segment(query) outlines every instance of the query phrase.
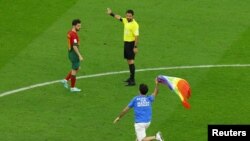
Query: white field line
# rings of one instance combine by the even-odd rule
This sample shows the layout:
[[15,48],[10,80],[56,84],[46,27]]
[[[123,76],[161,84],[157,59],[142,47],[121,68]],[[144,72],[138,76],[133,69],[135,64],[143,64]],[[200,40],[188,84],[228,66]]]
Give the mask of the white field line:
[[[162,70],[170,70],[183,69],[187,69],[204,68],[215,68],[232,67],[250,67],[250,64],[224,64],[220,65],[205,65],[187,66],[181,66],[165,67],[155,68],[151,68],[139,69],[135,71],[137,72],[153,71]],[[60,80],[56,80],[54,81],[46,82],[32,85],[17,89],[8,91],[1,93],[0,92],[0,97],[2,97],[16,93],[27,90],[35,88],[44,86],[49,85],[60,82]],[[127,73],[130,71],[117,71],[115,72],[109,72],[96,74],[81,76],[77,77],[77,79],[81,79],[88,78],[98,77],[111,75]]]

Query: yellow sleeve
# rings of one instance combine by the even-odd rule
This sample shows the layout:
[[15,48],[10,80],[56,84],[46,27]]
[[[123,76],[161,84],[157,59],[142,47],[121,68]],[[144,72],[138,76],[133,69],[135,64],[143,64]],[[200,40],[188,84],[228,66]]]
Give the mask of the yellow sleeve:
[[122,20],[123,24],[129,23],[128,22],[126,18],[122,18]]
[[132,30],[133,34],[136,36],[139,36],[139,25],[137,23],[133,26],[133,30],[132,28],[133,32]]

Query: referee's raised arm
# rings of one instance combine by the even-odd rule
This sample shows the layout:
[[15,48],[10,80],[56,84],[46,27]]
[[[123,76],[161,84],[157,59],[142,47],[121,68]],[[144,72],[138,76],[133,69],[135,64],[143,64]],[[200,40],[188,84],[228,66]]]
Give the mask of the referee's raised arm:
[[113,17],[118,20],[122,21],[122,17],[120,15],[114,14],[110,8],[107,8],[107,14]]

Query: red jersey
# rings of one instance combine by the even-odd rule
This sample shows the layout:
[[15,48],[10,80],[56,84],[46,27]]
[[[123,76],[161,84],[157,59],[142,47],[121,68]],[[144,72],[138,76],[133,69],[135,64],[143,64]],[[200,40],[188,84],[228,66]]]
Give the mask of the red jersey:
[[72,50],[70,49],[74,46],[72,45],[79,46],[79,38],[77,33],[71,30],[72,31],[69,31],[67,35],[68,41],[68,50]]

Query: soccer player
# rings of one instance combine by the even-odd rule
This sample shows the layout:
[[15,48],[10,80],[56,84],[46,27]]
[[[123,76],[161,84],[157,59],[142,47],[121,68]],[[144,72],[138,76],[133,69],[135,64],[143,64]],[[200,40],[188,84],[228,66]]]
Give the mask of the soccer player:
[[127,86],[134,86],[135,84],[135,66],[134,62],[135,58],[135,55],[138,51],[137,45],[138,45],[139,27],[138,23],[136,21],[133,17],[134,15],[134,11],[132,10],[127,10],[126,13],[126,18],[122,18],[120,15],[114,14],[110,8],[107,8],[107,14],[111,15],[111,16],[120,21],[124,24],[124,58],[126,59],[129,66],[130,73],[130,77],[127,80],[123,81],[128,83]]
[[76,75],[79,69],[80,65],[80,61],[84,60],[79,50],[79,38],[77,32],[80,30],[81,26],[81,21],[78,19],[74,19],[72,22],[72,29],[68,32],[67,36],[68,40],[68,56],[70,61],[72,65],[72,69],[65,78],[62,82],[63,83],[65,88],[69,88],[68,83],[69,79],[71,82],[71,86],[70,91],[73,92],[78,92],[82,90],[76,87],[75,88],[76,79]]
[[148,91],[148,86],[145,84],[140,84],[139,88],[140,94],[134,97],[130,102],[122,111],[119,115],[113,122],[114,124],[118,122],[131,108],[134,108],[134,114],[135,118],[134,125],[137,138],[137,141],[149,141],[154,140],[163,141],[163,139],[161,133],[162,132],[157,132],[155,136],[151,136],[147,137],[146,134],[146,130],[149,126],[151,122],[152,114],[152,103],[157,95],[158,95],[158,82],[156,78],[155,83],[155,89],[152,95],[148,96],[146,95]]

